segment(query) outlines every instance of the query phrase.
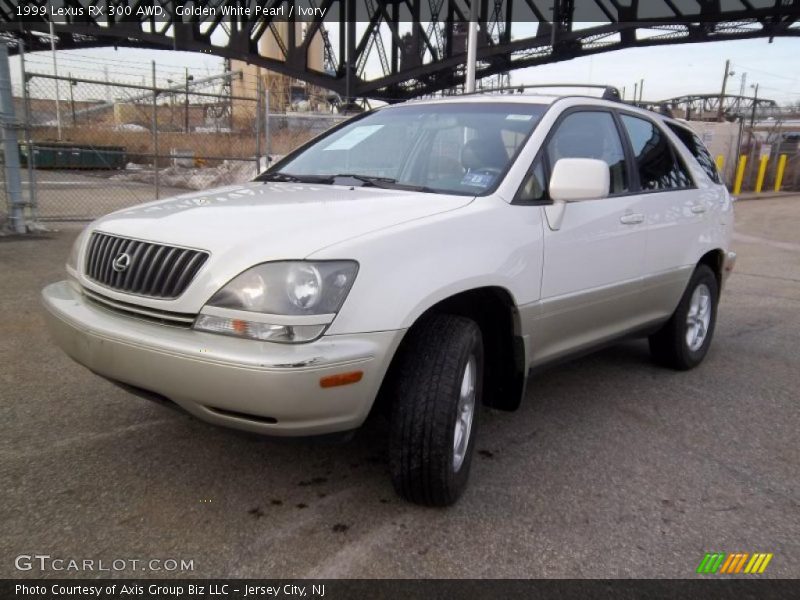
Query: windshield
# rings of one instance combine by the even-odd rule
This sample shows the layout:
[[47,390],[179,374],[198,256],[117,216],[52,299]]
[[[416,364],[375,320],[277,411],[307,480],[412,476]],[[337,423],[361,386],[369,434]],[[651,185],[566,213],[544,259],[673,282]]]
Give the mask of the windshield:
[[262,180],[312,181],[319,183],[345,183],[337,178],[347,179],[347,184],[418,190],[432,192],[478,195],[495,187],[506,171],[546,108],[545,104],[510,103],[450,103],[422,105],[408,105],[384,108],[352,121],[293,156],[288,157],[258,178]]

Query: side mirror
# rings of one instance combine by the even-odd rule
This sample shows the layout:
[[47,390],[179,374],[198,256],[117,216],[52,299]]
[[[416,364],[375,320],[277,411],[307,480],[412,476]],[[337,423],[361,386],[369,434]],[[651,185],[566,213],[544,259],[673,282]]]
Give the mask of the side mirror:
[[558,160],[554,166],[549,185],[549,195],[556,202],[571,202],[604,198],[608,196],[610,185],[610,174],[608,164],[602,160],[583,158],[564,158]]

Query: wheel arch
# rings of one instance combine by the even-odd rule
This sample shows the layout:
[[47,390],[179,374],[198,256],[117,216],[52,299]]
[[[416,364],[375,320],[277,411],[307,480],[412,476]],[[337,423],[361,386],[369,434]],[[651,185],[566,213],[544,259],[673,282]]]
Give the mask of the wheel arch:
[[401,353],[409,351],[406,344],[410,332],[416,327],[423,327],[427,316],[434,314],[451,314],[469,318],[476,322],[481,331],[484,347],[484,372],[483,401],[484,405],[503,410],[512,411],[518,408],[524,393],[527,376],[527,360],[525,343],[522,337],[519,313],[512,295],[506,288],[495,286],[485,286],[460,291],[436,302],[421,313],[406,332],[393,358],[386,375],[382,389],[393,379],[394,368]]
[[719,287],[721,290],[723,278],[723,269],[725,253],[720,247],[707,252],[698,260],[697,265],[705,264],[712,270],[715,275]]

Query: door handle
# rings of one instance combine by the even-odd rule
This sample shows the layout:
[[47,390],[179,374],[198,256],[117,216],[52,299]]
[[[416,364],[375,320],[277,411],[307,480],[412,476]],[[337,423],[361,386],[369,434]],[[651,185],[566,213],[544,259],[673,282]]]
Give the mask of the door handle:
[[691,211],[694,214],[701,214],[706,212],[706,208],[705,205],[699,204],[692,206]]
[[644,220],[644,215],[640,213],[631,213],[623,215],[620,219],[620,223],[627,225],[641,224]]

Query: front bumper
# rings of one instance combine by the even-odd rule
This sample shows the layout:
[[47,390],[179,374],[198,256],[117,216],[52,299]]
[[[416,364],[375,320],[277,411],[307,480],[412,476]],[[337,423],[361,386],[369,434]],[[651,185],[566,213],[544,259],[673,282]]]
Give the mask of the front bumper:
[[[300,436],[332,433],[350,430],[362,424],[372,405],[389,364],[402,336],[402,330],[362,334],[326,336],[312,343],[292,345],[241,339],[151,323],[111,312],[90,302],[66,280],[48,286],[42,291],[48,327],[57,344],[74,360],[106,378],[162,395],[201,419],[217,424],[271,435]],[[322,377],[357,370],[363,371],[363,378],[358,383],[324,389],[319,385]]]

